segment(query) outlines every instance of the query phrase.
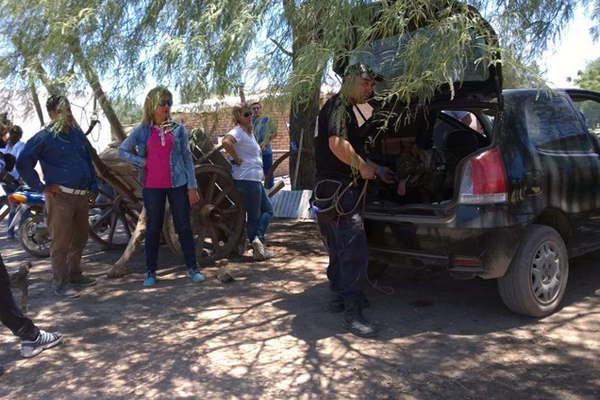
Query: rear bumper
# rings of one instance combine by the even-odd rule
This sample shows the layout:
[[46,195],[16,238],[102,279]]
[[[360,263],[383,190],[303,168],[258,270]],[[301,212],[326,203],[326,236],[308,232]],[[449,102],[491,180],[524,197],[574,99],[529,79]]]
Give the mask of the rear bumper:
[[461,277],[469,277],[496,278],[504,275],[524,235],[528,221],[507,217],[505,206],[496,206],[486,209],[473,206],[458,206],[451,217],[396,215],[368,212],[363,214],[369,245],[370,257],[375,260],[402,267],[417,268],[436,268],[445,269]]

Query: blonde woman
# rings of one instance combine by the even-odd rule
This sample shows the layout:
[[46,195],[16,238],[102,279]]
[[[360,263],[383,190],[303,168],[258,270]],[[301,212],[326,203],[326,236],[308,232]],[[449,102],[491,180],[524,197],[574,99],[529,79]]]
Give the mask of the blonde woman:
[[144,286],[153,286],[156,282],[156,268],[166,201],[168,199],[172,215],[187,267],[187,275],[193,282],[201,282],[206,278],[198,269],[196,260],[194,239],[190,223],[190,207],[199,201],[199,197],[187,132],[184,127],[171,120],[170,111],[173,101],[173,97],[169,90],[160,86],[150,90],[145,99],[143,120],[119,147],[119,155],[126,161],[142,169],[140,179],[143,184],[143,199],[147,217],[147,228],[145,240],[146,270]]
[[232,109],[232,116],[236,126],[225,135],[223,142],[224,147],[233,160],[232,174],[236,188],[242,195],[247,214],[247,235],[253,250],[253,256],[257,261],[272,257],[271,253],[265,249],[265,239],[266,231],[273,215],[273,208],[262,183],[263,177],[263,168],[261,148],[252,132],[252,113],[246,103],[236,105]]

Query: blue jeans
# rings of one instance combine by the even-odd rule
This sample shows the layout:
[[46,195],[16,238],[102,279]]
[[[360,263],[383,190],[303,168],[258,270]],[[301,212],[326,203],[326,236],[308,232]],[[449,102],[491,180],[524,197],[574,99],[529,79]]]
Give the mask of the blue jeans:
[[235,186],[242,196],[247,214],[247,224],[246,228],[248,238],[251,242],[256,236],[265,244],[265,234],[268,226],[273,216],[273,208],[262,183],[257,181],[239,180],[234,180]]
[[[265,177],[268,172],[272,166],[273,162],[273,155],[272,151],[267,151],[262,153],[263,169],[265,175]],[[265,186],[267,189],[271,189],[274,185],[274,173],[269,179],[269,180],[265,182]]]
[[[339,217],[334,211],[323,213],[318,213],[316,218],[329,255],[329,262],[327,273],[331,290],[342,295],[346,301],[355,301],[364,296],[361,287],[367,271],[369,257],[368,253],[367,240],[361,215],[357,212]],[[341,204],[344,210],[351,211],[359,195],[359,189],[349,189],[342,199]],[[327,208],[330,204],[320,204],[321,209]]]
[[183,253],[185,262],[188,269],[197,269],[197,264],[195,252],[195,245],[190,222],[190,207],[187,192],[187,186],[183,185],[175,188],[164,189],[146,188],[143,189],[143,202],[146,209],[147,221],[147,229],[145,239],[146,269],[147,273],[155,273],[157,265],[157,260],[164,217],[166,200],[168,199],[175,227]]

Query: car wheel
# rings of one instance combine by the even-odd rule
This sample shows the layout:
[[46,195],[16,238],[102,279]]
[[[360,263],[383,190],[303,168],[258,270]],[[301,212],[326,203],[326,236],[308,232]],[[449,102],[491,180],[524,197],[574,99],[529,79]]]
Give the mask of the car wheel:
[[569,264],[566,246],[558,232],[549,226],[539,225],[531,225],[526,232],[524,241],[520,245],[505,275],[497,280],[500,295],[505,304],[514,312],[525,315],[540,318],[553,313],[558,307],[563,297],[568,280]]

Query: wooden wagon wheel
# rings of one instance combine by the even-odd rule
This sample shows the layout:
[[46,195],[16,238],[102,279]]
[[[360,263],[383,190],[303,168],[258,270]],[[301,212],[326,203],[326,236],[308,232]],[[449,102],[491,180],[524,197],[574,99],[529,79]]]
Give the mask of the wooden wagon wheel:
[[264,176],[263,183],[266,184],[274,174],[279,165],[283,163],[286,159],[290,157],[292,153],[292,151],[288,151],[280,156],[273,164],[271,167]]
[[114,189],[102,179],[98,178],[99,182],[100,192],[96,200],[94,207],[90,210],[89,223],[89,230],[91,238],[108,249],[122,249],[126,247],[136,226],[141,209],[141,205],[133,205],[126,196],[116,193]]
[[[245,211],[241,196],[235,188],[230,174],[221,167],[204,164],[196,167],[196,176],[201,200],[192,208],[191,217],[191,222],[195,240],[197,258],[202,265],[228,256],[237,246],[245,225]],[[177,254],[181,255],[181,249],[170,211],[165,216],[163,232],[169,247]]]

